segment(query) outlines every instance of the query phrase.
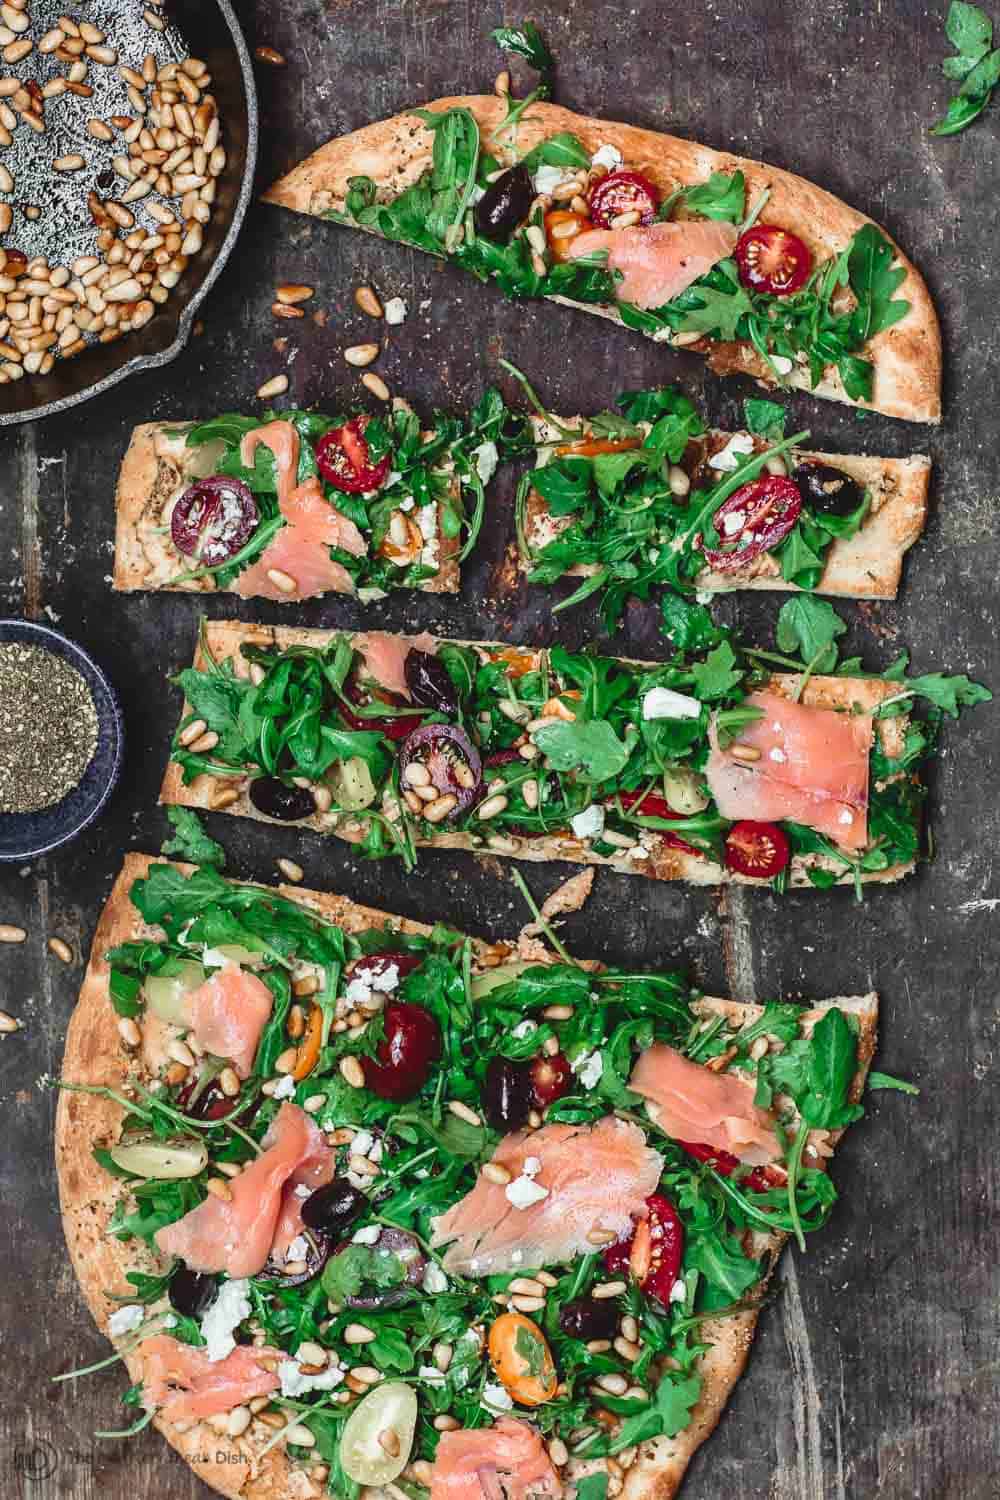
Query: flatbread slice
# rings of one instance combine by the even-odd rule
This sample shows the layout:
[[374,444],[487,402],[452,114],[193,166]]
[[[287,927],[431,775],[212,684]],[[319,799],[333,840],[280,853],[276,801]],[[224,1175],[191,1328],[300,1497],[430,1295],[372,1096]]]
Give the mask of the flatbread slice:
[[[790,172],[656,131],[579,115],[551,103],[533,103],[518,124],[516,156],[505,133],[487,147],[507,166],[543,141],[565,131],[576,136],[591,156],[607,145],[620,153],[626,168],[644,174],[665,197],[681,187],[705,183],[713,173],[743,172],[747,185],[747,203],[754,204],[767,192],[765,220],[795,233],[821,262],[846,250],[854,233],[871,221],[831,194]],[[268,189],[264,201],[323,218],[345,215],[350,178],[365,177],[376,184],[377,201],[388,202],[419,180],[431,163],[433,137],[417,114],[405,112],[330,141]],[[897,262],[907,273],[897,295],[911,303],[907,315],[869,340],[863,355],[875,365],[871,401],[852,402],[837,371],[829,366],[814,386],[808,370],[799,364],[780,377],[784,385],[915,422],[938,423],[941,415],[941,340],[937,317],[926,284],[910,261],[897,248]],[[777,384],[775,372],[749,343],[714,342],[706,338],[692,344],[718,374],[748,374],[767,386]],[[493,96],[474,95],[436,99],[423,107],[434,113],[456,108],[468,109],[474,117],[485,142],[505,120],[506,101]],[[617,322],[623,321],[615,304],[574,302],[570,304]],[[690,335],[682,341],[692,348]]]
[[[586,865],[602,865],[623,873],[705,886],[768,883],[733,872],[708,857],[669,846],[670,842],[653,830],[642,834],[642,857],[626,849],[607,857],[594,851],[586,841],[567,831],[537,836],[499,834],[482,839],[467,831],[442,832],[416,841],[419,846],[507,856],[534,862],[557,860]],[[208,661],[242,663],[240,652],[243,644],[282,649],[297,645],[322,646],[336,639],[338,632],[215,621],[206,622],[193,664],[202,669]],[[269,822],[250,802],[247,778],[200,776],[186,785],[179,764],[169,761],[160,791],[160,802],[228,813]],[[897,684],[880,680],[816,676],[810,678],[800,700],[804,705],[868,713],[898,692]],[[809,871],[823,870],[838,883],[855,884],[855,875],[825,853],[794,854],[789,870],[790,886],[814,890]],[[369,830],[363,816],[318,812],[296,824],[359,845]],[[483,659],[515,664],[519,673],[536,669],[544,657],[541,648],[505,646],[498,642],[462,641],[450,643],[475,648]],[[902,752],[909,718],[904,715],[876,721],[876,734],[887,756],[896,757]],[[864,883],[894,883],[914,871],[914,860],[859,874]],[[770,690],[792,699],[798,684],[797,676],[777,674],[770,679]],[[428,638],[400,637],[414,649],[427,649]],[[352,644],[361,651],[370,635],[362,631],[351,636]]]
[[[62,1221],[70,1257],[85,1300],[100,1330],[109,1336],[110,1291],[128,1296],[127,1272],[142,1270],[154,1275],[163,1270],[150,1255],[143,1264],[140,1245],[110,1237],[106,1231],[121,1195],[121,1186],[92,1156],[95,1145],[115,1142],[125,1113],[119,1105],[98,1095],[63,1091],[56,1114],[55,1149]],[[133,1079],[147,1077],[152,1067],[143,1050],[126,1049],[109,995],[108,950],[122,943],[154,935],[129,900],[130,889],[158,860],[148,854],[128,853],[98,924],[78,1002],[68,1028],[62,1074],[63,1083],[128,1093]],[[276,1433],[257,1420],[238,1436],[229,1436],[214,1420],[176,1423],[157,1416],[153,1424],[201,1479],[228,1500],[319,1500],[326,1484],[288,1456],[283,1443],[264,1451]],[[626,1474],[624,1494],[631,1500],[669,1500],[677,1493],[690,1458],[717,1426],[729,1397],[747,1362],[759,1311],[752,1305],[734,1316],[707,1321],[700,1330],[708,1349],[696,1366],[703,1385],[689,1426],[676,1438],[659,1437],[642,1444]],[[277,892],[353,933],[387,925],[404,934],[429,934],[431,927],[356,904],[347,897],[281,885]],[[858,1027],[857,1068],[849,1097],[860,1100],[876,1044],[878,996],[873,993],[821,1002],[802,1015],[806,1031],[834,1006],[855,1018]],[[725,1017],[732,1028],[758,1020],[764,1007],[705,996],[693,1004],[694,1012],[704,1018]],[[517,953],[514,943],[489,944],[472,939],[473,971],[488,969]],[[782,1235],[755,1236],[754,1255],[765,1257],[766,1281],[748,1295],[751,1302],[763,1291],[784,1243]],[[831,1155],[842,1131],[809,1134],[807,1148],[812,1165]],[[142,1380],[143,1366],[136,1353],[125,1354],[125,1365],[133,1382]],[[577,1468],[603,1469],[603,1459]],[[129,1343],[120,1336],[113,1340],[119,1348]]]

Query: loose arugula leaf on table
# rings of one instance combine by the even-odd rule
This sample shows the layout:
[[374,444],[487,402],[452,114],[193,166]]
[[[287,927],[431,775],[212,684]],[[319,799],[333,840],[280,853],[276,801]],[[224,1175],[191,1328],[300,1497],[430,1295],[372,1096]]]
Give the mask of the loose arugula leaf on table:
[[555,66],[555,61],[538,28],[532,21],[528,20],[515,27],[497,27],[491,34],[493,40],[502,50],[521,57],[540,75],[546,84],[550,83]]
[[1000,78],[1000,49],[992,50],[993,23],[978,6],[954,0],[949,9],[945,28],[947,37],[955,49],[955,53],[946,57],[941,68],[947,78],[960,84],[959,92],[949,102],[946,113],[931,129],[930,133],[939,136],[954,135],[965,129],[985,109]]
[[695,662],[692,669],[696,694],[704,703],[723,698],[739,685],[744,674],[738,663],[736,653],[729,641],[723,641],[709,651],[703,661]]
[[819,673],[831,673],[837,663],[838,651],[836,641],[846,630],[846,623],[828,602],[808,594],[801,594],[787,601],[779,612],[776,630],[776,640],[780,651],[790,654],[798,653],[807,666]]
[[223,847],[206,833],[197,814],[191,809],[172,805],[167,807],[167,816],[174,830],[174,837],[164,841],[161,847],[161,854],[176,857],[184,861],[221,870],[225,867],[226,857]]
[[772,440],[779,441],[785,436],[786,410],[776,402],[758,398],[746,398],[743,404],[747,430],[753,434]]

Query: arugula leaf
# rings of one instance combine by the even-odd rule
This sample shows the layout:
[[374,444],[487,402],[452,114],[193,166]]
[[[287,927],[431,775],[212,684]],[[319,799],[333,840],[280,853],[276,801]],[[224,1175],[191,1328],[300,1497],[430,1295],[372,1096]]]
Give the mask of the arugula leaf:
[[[703,280],[695,283],[669,305],[683,314],[679,324],[680,331],[704,333],[725,341],[733,341],[738,338],[741,319],[752,311],[752,303],[746,290],[737,283],[730,283],[728,290],[714,287]],[[732,262],[721,262],[722,267],[728,266]]]
[[562,456],[533,471],[531,477],[532,486],[545,502],[551,513],[557,516],[565,515],[580,509],[588,502],[593,489],[594,469],[589,459],[582,457]]
[[590,156],[577,137],[569,132],[561,132],[546,138],[522,158],[522,163],[532,174],[541,164],[584,170],[589,169],[591,162]]
[[980,8],[963,0],[952,0],[947,17],[945,29],[947,38],[964,59],[979,60],[992,46],[993,24]]
[[965,674],[950,676],[938,673],[904,679],[906,688],[916,696],[922,697],[940,709],[950,717],[957,718],[961,708],[992,700],[993,695],[985,686],[969,679]]
[[660,631],[680,651],[700,650],[717,644],[724,632],[714,623],[707,607],[689,600],[679,593],[665,593],[661,603],[662,622]]
[[703,701],[710,701],[724,697],[737,687],[744,674],[737,666],[737,658],[732,646],[727,639],[711,650],[703,661],[695,662],[692,669],[696,695]]
[[773,440],[781,441],[785,434],[786,411],[780,404],[768,400],[756,398],[746,398],[743,403],[746,425],[749,432]]
[[960,83],[959,92],[949,102],[945,116],[932,127],[930,133],[939,136],[956,134],[963,130],[985,109],[1000,78],[1000,49],[991,51],[993,36],[992,22],[978,7],[960,0],[953,0],[946,21],[946,35],[957,51],[944,59],[942,70],[947,78]]
[[659,1381],[653,1402],[626,1418],[608,1450],[614,1453],[660,1435],[673,1437],[690,1425],[692,1409],[700,1396],[702,1384],[700,1377],[694,1374],[684,1379],[678,1372],[668,1372]]
[[920,1095],[920,1089],[912,1083],[874,1069],[868,1075],[866,1082],[867,1089],[871,1091],[888,1090],[902,1092],[909,1095],[916,1096]]
[[710,1231],[691,1236],[685,1250],[685,1266],[701,1272],[712,1285],[720,1290],[729,1301],[735,1301],[760,1280],[761,1270],[759,1262],[748,1257],[744,1252],[740,1240],[733,1236]]
[[366,1285],[381,1291],[399,1286],[406,1280],[406,1270],[398,1256],[381,1254],[372,1247],[353,1243],[329,1258],[322,1277],[323,1292],[328,1299],[343,1305],[349,1297],[356,1297]]
[[776,641],[781,652],[801,655],[804,665],[819,673],[830,673],[836,664],[838,652],[835,642],[846,630],[846,623],[828,602],[806,593],[788,599],[779,612],[776,630]]
[[542,726],[533,734],[533,741],[555,771],[564,772],[582,768],[590,778],[598,782],[611,780],[623,771],[630,755],[630,747],[622,743],[611,724],[603,720],[579,721],[572,722],[558,721]]
[[744,218],[746,185],[743,173],[738,171],[731,175],[721,172],[713,172],[706,183],[680,190],[668,198],[661,209],[660,218],[669,217],[679,202],[683,202],[688,210],[709,219],[740,224]]
[[858,1119],[863,1113],[861,1106],[849,1102],[848,1096],[857,1067],[857,1038],[840,1008],[834,1007],[826,1011],[814,1028],[808,1043],[806,1078],[807,1092],[797,1102],[803,1120],[813,1128],[840,1129]]
[[197,814],[192,809],[172,805],[167,807],[167,816],[176,833],[174,838],[165,840],[161,846],[161,853],[198,865],[207,866],[220,870],[225,867],[226,857],[223,847],[206,833]]
[[524,58],[534,70],[538,72],[547,83],[555,67],[554,59],[536,25],[529,20],[522,23],[520,27],[499,27],[491,32],[492,39],[502,50]]
[[607,1494],[610,1474],[604,1471],[586,1475],[576,1481],[575,1486],[576,1500],[607,1500]]

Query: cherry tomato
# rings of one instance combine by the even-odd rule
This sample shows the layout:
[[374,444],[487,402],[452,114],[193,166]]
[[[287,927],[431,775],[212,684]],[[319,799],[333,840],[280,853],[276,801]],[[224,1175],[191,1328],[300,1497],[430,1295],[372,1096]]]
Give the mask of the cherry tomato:
[[535,1108],[542,1110],[570,1092],[572,1085],[572,1070],[566,1057],[560,1052],[552,1056],[542,1055],[535,1058],[531,1064],[531,1081],[533,1100]]
[[631,1237],[609,1246],[602,1256],[606,1269],[614,1275],[628,1273],[646,1295],[653,1297],[665,1305],[669,1305],[671,1291],[678,1277],[683,1257],[684,1237],[682,1222],[672,1202],[662,1194],[657,1193],[646,1199],[647,1217],[639,1221]]
[[568,210],[558,209],[546,213],[544,221],[546,236],[551,254],[558,261],[565,261],[569,259],[569,248],[578,235],[592,227],[591,221],[584,216]]
[[250,488],[241,480],[217,474],[194,482],[178,499],[172,509],[170,525],[173,544],[183,555],[196,557],[203,564],[216,565],[235,555],[245,545],[257,527],[260,515]]
[[592,188],[589,195],[591,216],[595,225],[601,228],[610,228],[613,220],[622,214],[636,211],[640,213],[639,224],[653,223],[660,200],[660,194],[654,184],[641,174],[629,171],[617,171],[598,181]]
[[[408,715],[379,717],[375,715],[355,715],[342,701],[339,705],[339,711],[349,728],[356,730],[377,730],[394,742],[403,740],[421,726],[422,717]],[[405,707],[407,700],[401,696],[384,689],[375,689],[376,699],[392,707]],[[356,703],[361,703],[361,693],[355,684],[348,682],[344,688],[344,695]]]
[[398,519],[405,539],[397,542],[393,538],[392,529],[386,533],[378,549],[378,553],[400,568],[415,565],[419,561],[424,545],[424,537],[417,523],[402,511],[396,511],[394,515],[394,520]]
[[416,1095],[426,1082],[431,1066],[441,1054],[441,1034],[437,1021],[430,1012],[420,1006],[403,1002],[391,1002],[384,1011],[385,1036],[379,1044],[375,1058],[367,1057],[361,1059],[367,1087],[383,1099],[406,1100]]
[[390,470],[391,454],[387,453],[375,464],[371,464],[369,448],[363,434],[370,418],[359,417],[352,419],[340,427],[332,429],[322,436],[316,445],[316,461],[321,474],[328,483],[345,493],[366,493],[381,488]]
[[801,239],[790,232],[773,225],[757,224],[740,236],[735,249],[735,257],[743,284],[753,290],[779,296],[789,295],[801,289],[808,279],[812,264],[812,254]]
[[783,830],[774,823],[743,820],[734,824],[727,837],[725,845],[725,864],[729,870],[742,875],[769,880],[778,875],[788,866],[791,854],[789,841]]
[[[740,1169],[742,1165],[738,1158],[724,1150],[715,1148],[703,1143],[693,1143],[678,1140],[677,1144],[687,1153],[702,1162],[710,1162],[716,1172],[721,1176],[730,1177]],[[755,1192],[766,1192],[781,1182],[781,1178],[766,1166],[757,1166],[746,1176],[741,1179],[741,1186]]]
[[724,571],[741,568],[761,553],[777,546],[795,526],[802,508],[802,496],[798,485],[785,476],[765,476],[751,481],[737,489],[714,514],[713,523],[723,542],[717,549],[704,548],[704,555],[711,566]]
[[489,1330],[488,1349],[490,1360],[499,1379],[512,1398],[520,1405],[532,1407],[540,1405],[552,1398],[558,1385],[558,1378],[550,1348],[541,1329],[533,1320],[519,1313],[509,1312],[500,1315]]
[[[673,810],[662,796],[651,792],[640,800],[641,794],[637,791],[618,793],[623,808],[634,811],[641,816],[649,816],[670,820],[681,819],[684,815]],[[663,841],[666,847],[694,855],[700,855],[701,851],[677,835],[663,830],[657,830],[657,834]]]

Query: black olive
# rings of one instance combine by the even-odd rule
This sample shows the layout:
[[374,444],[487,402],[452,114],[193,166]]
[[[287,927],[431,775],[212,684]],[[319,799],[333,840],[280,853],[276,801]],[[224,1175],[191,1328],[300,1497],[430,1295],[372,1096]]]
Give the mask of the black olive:
[[814,462],[804,462],[795,469],[791,477],[799,489],[804,502],[818,512],[846,516],[857,510],[863,500],[863,489],[856,481],[843,471],[831,466]]
[[215,1275],[199,1273],[181,1265],[174,1272],[169,1282],[168,1295],[171,1306],[178,1312],[187,1317],[200,1318],[216,1299],[218,1288],[218,1279]]
[[404,667],[405,679],[412,701],[423,707],[431,708],[450,716],[456,716],[459,710],[458,695],[453,681],[445,666],[435,655],[416,649],[411,649],[405,658]]
[[354,1222],[368,1205],[368,1199],[345,1179],[336,1177],[328,1184],[318,1189],[302,1202],[301,1211],[303,1223],[310,1229],[331,1234],[340,1234]]
[[253,780],[250,785],[249,798],[256,809],[271,818],[285,822],[300,821],[313,815],[316,811],[316,804],[309,789],[287,785],[279,777],[265,776]]
[[589,1297],[583,1297],[562,1305],[559,1314],[559,1324],[561,1331],[571,1337],[588,1341],[596,1339],[614,1339],[618,1329],[618,1311],[614,1299],[595,1300]]
[[532,1088],[530,1067],[502,1057],[494,1057],[489,1064],[485,1076],[483,1092],[483,1109],[489,1123],[494,1129],[505,1132],[521,1128],[526,1122],[532,1106]]
[[530,174],[525,166],[519,163],[505,172],[487,187],[474,209],[474,221],[477,235],[496,243],[507,243],[516,227],[527,218],[536,195]]

